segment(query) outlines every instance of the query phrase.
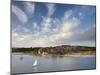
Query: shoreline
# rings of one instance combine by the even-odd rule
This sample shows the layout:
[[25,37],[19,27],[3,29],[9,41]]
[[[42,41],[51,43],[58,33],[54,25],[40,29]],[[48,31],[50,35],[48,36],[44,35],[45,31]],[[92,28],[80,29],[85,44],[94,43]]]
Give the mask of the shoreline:
[[96,55],[72,55],[68,54],[70,55],[40,55],[43,56],[61,56],[64,57],[62,56],[67,57],[96,57]]
[[96,57],[96,55],[66,55],[64,56],[73,57]]
[[[36,55],[28,54],[28,53],[25,55],[37,56],[56,56],[69,57],[96,57],[96,55],[81,55],[77,54],[79,55],[74,54],[72,55],[73,54],[65,55],[55,55],[57,54],[53,55],[52,54],[44,55]],[[19,55],[22,54],[24,55],[25,53],[14,53],[16,52],[12,53],[13,54]]]

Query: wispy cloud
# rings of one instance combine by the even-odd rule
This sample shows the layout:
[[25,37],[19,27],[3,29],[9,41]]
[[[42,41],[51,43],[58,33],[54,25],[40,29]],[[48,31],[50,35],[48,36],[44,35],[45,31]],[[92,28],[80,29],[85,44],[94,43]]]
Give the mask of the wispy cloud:
[[23,25],[17,25],[16,27],[12,29],[12,32],[16,32],[20,34],[28,34],[33,33],[29,31],[31,30],[27,28],[22,26]]
[[32,15],[34,13],[35,9],[35,4],[32,2],[24,2],[25,6],[26,13],[29,15]]
[[[38,40],[43,40],[41,42],[43,41],[43,44],[41,46],[50,46],[51,45],[51,43],[56,43],[56,45],[58,44],[56,42],[58,41],[62,41],[63,42],[64,40],[69,40],[73,36],[74,33],[73,33],[73,30],[77,29],[77,27],[79,26],[79,22],[81,21],[77,17],[73,17],[73,14],[69,14],[70,11],[65,12],[64,17],[62,18],[62,21],[59,22],[60,23],[60,26],[61,26],[60,29],[57,28],[57,33],[54,33],[54,34],[50,35],[49,36],[46,36],[46,38],[42,38]],[[49,25],[50,26],[52,23],[51,20],[53,20],[54,21],[54,19],[47,19],[47,18],[45,18],[45,22],[47,20],[47,24],[48,24],[47,26]],[[49,32],[52,32],[54,30],[47,27],[48,28],[47,30],[49,30]],[[68,15],[66,16],[66,15]],[[68,14],[67,13],[68,13]],[[66,15],[65,15],[66,14]],[[50,25],[49,25],[50,24]],[[56,29],[56,28],[55,29]]]
[[14,5],[12,5],[12,13],[14,13],[22,24],[24,24],[28,21],[28,17],[27,16],[20,8]]
[[73,16],[73,11],[71,10],[67,11],[65,11],[63,21],[64,19],[64,21],[69,19],[69,18]]
[[42,26],[42,31],[45,32],[49,32],[50,31],[50,27],[52,24],[52,18],[48,17],[42,17],[43,20],[41,24]]
[[47,10],[48,8],[48,12],[47,16],[51,16],[55,11],[55,4],[48,3],[47,5],[46,3]]
[[41,24],[43,28],[41,29],[45,32],[49,32],[50,30],[50,28],[52,24],[53,19],[51,17],[55,11],[56,7],[55,9],[55,4],[48,3],[50,4],[46,4],[47,9],[48,11],[46,16],[42,16],[42,20],[43,18],[42,23],[43,24]]
[[[70,39],[73,34],[73,30],[77,29],[78,26],[79,26],[79,22],[81,21],[76,17],[71,16],[74,14],[69,14],[70,11],[65,12],[64,17],[62,18],[62,20],[60,24],[61,24],[61,26],[59,30],[59,32],[50,36],[50,39],[53,40],[54,42],[58,40],[62,40],[62,41],[66,39],[67,40],[67,39]],[[67,13],[68,13],[68,14]],[[66,16],[67,15],[67,16]]]
[[77,39],[77,42],[78,40],[83,41],[88,41],[86,40],[93,41],[91,40],[95,41],[96,37],[95,36],[95,24],[94,24],[92,25],[91,25],[85,29],[79,32],[79,34],[76,34],[78,35],[74,37]]
[[[95,6],[90,6],[92,7],[86,6],[82,5],[84,6],[80,6],[78,15],[79,15],[80,18],[82,19],[82,18],[92,14],[94,14],[96,9],[95,10]],[[90,11],[91,11],[91,12],[90,13]]]
[[39,33],[40,28],[36,22],[33,22],[32,25],[32,31],[31,31],[35,36],[39,35],[40,31]]
[[72,31],[79,26],[80,22],[80,21],[81,20],[76,17],[69,14],[70,16],[68,18],[68,14],[66,19],[65,15],[63,19],[62,18],[63,22],[62,20],[62,25],[61,32],[65,33],[71,31]]

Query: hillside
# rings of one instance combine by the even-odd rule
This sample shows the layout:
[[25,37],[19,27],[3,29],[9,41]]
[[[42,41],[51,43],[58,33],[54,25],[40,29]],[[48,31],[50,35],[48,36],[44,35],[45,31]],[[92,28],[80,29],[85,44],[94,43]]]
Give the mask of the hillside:
[[95,55],[96,49],[96,47],[92,47],[82,46],[76,46],[64,45],[60,45],[62,46],[48,47],[37,47],[31,48],[33,47],[29,48],[12,48],[12,52],[22,52],[31,54],[36,55],[46,55],[50,54],[55,55],[60,55],[71,54],[75,54],[88,55]]

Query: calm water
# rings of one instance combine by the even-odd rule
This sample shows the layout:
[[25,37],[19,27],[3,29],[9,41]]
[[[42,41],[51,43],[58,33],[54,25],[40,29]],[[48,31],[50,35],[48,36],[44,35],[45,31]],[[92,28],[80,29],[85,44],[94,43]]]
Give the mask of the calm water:
[[[34,56],[22,54],[17,54],[13,53],[12,56],[12,73],[30,73],[39,72],[54,71],[68,70],[72,70],[85,69],[95,69],[96,66],[95,59],[96,61],[95,57],[68,57],[54,56]],[[38,66],[34,67],[32,67],[33,62],[34,64],[35,59],[37,59]]]

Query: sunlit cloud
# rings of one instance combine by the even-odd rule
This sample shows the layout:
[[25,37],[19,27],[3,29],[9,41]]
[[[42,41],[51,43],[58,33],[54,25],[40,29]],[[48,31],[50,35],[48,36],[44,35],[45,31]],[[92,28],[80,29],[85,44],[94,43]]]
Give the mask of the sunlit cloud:
[[[19,34],[16,32],[12,32],[12,46],[15,47],[29,47],[33,45],[31,41],[32,41],[32,35],[27,35],[23,34],[25,35]],[[29,41],[29,42],[28,43],[28,41]]]

